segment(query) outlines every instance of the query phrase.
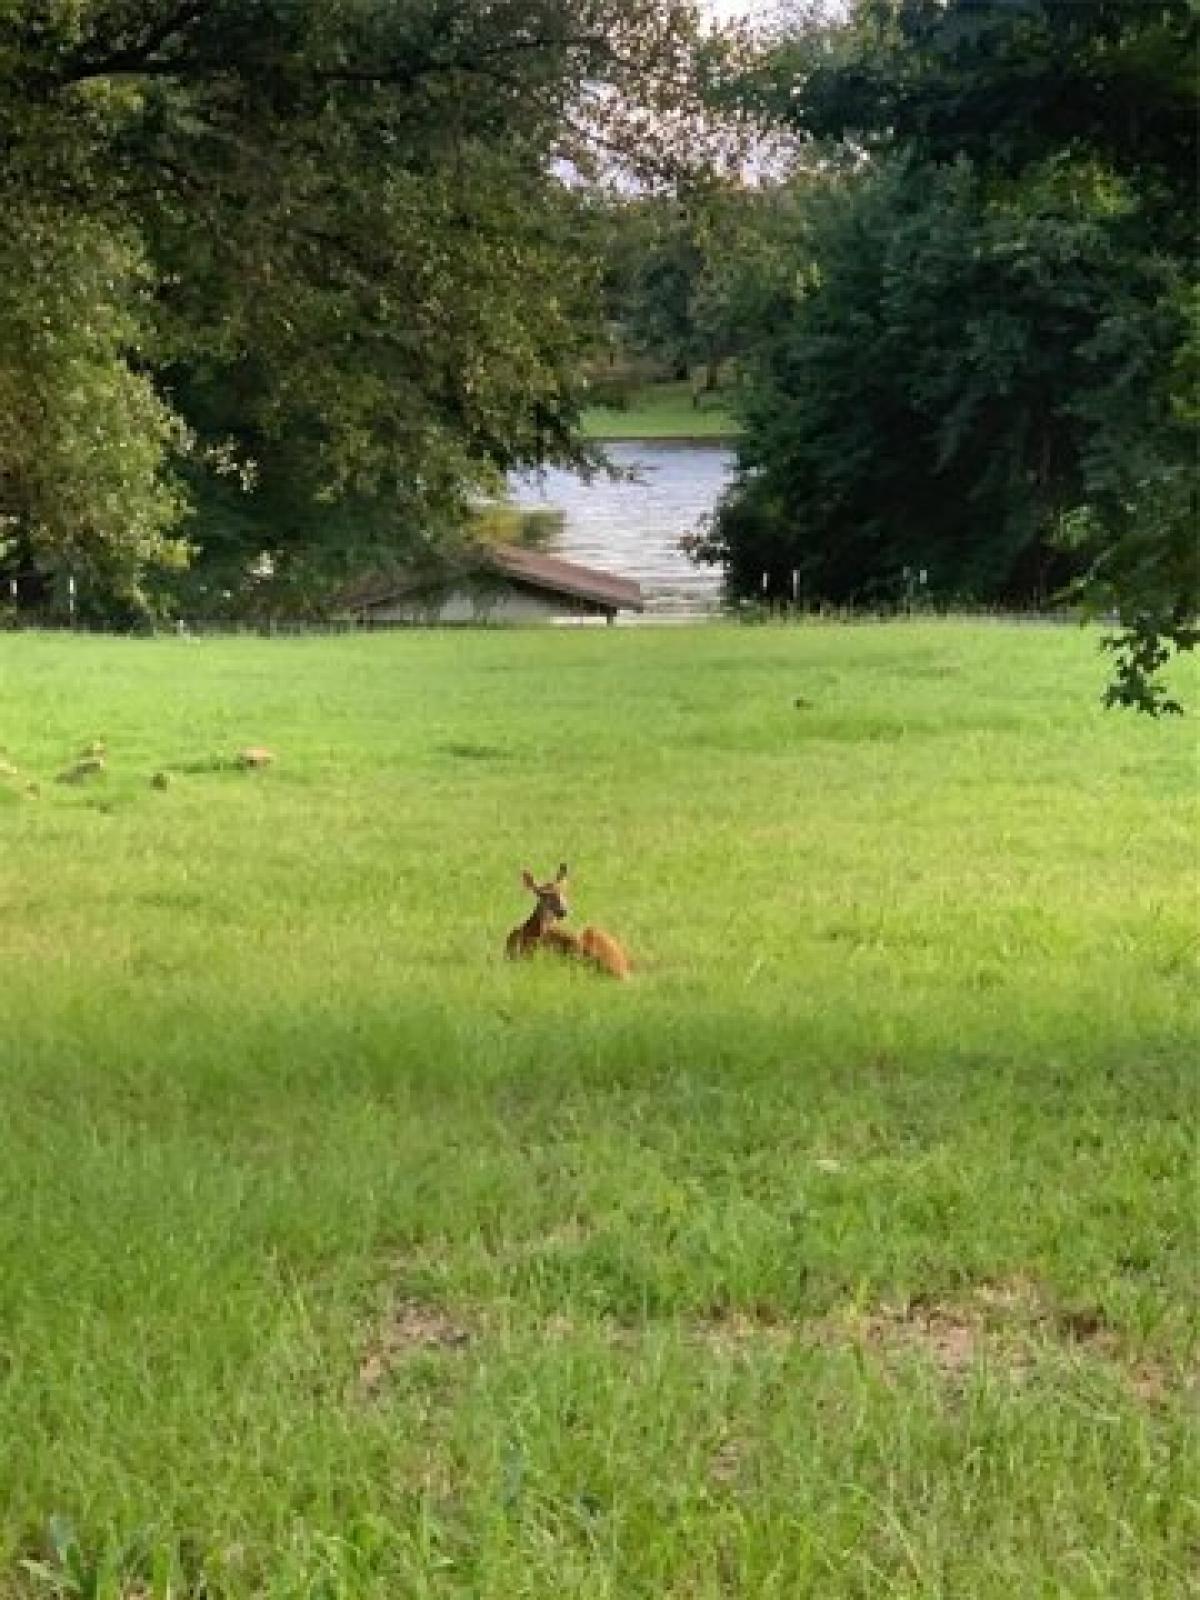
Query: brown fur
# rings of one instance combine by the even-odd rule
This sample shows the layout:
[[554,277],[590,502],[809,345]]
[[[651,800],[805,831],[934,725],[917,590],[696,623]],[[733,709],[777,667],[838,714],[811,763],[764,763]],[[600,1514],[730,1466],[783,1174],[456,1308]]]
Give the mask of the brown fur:
[[560,866],[556,878],[540,886],[526,870],[521,879],[536,898],[535,909],[526,921],[510,932],[506,940],[505,951],[509,959],[528,957],[541,948],[569,959],[580,960],[621,980],[629,978],[631,968],[628,956],[616,939],[599,928],[588,926],[578,935],[557,925],[568,914],[565,896],[566,864]]
[[516,959],[532,955],[539,949],[551,950],[564,955],[574,955],[579,953],[580,940],[576,935],[544,921],[536,910],[533,915],[523,924],[511,931],[507,938],[505,947],[507,958]]
[[599,928],[587,926],[577,940],[579,951],[582,956],[613,976],[622,980],[629,977],[631,968],[628,955],[616,939]]

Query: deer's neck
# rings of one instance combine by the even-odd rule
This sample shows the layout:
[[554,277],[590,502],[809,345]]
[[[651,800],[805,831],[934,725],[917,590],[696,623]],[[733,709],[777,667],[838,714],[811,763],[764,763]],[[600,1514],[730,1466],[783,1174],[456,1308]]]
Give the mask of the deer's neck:
[[542,939],[554,921],[553,915],[539,904],[524,924],[522,930],[523,934],[532,939]]

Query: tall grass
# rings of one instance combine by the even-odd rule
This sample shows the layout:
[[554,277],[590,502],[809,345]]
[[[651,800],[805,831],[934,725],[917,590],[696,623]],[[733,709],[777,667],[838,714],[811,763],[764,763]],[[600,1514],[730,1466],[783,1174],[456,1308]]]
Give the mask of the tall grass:
[[[0,1596],[412,1597],[1166,1596],[1188,1593],[1196,1536],[1190,1391],[1197,931],[1195,723],[1152,726],[1101,712],[1095,640],[1075,630],[914,623],[884,627],[432,633],[271,642],[0,638],[0,831]],[[571,863],[577,914],[620,935],[639,967],[628,986],[549,962],[505,964],[502,938],[526,910],[517,872]],[[91,740],[107,745],[105,776],[61,786],[53,776]],[[272,768],[242,772],[227,759],[249,743],[275,751]]]

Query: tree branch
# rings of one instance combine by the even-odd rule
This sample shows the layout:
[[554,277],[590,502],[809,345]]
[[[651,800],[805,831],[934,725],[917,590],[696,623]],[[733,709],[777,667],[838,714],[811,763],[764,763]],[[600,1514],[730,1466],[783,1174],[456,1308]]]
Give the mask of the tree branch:
[[185,0],[137,43],[89,60],[86,51],[67,63],[57,79],[63,86],[108,77],[168,73],[179,70],[182,64],[156,60],[156,53],[171,39],[185,32],[211,8],[212,0]]

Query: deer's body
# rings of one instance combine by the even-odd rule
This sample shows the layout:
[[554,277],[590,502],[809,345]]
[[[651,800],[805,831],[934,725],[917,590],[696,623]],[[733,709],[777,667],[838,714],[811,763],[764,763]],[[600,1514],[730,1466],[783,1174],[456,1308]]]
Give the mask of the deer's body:
[[577,939],[579,955],[618,979],[629,978],[631,968],[628,955],[616,939],[601,929],[587,925]]
[[538,949],[545,949],[566,955],[577,954],[580,941],[575,935],[545,922],[536,910],[534,914],[523,924],[512,930],[506,941],[506,954],[511,960],[534,954]]
[[579,935],[558,926],[568,910],[564,894],[567,867],[563,864],[554,880],[539,885],[527,870],[521,879],[536,898],[535,910],[525,922],[512,930],[506,939],[506,955],[511,959],[518,959],[542,950],[570,959],[582,961],[619,979],[627,979],[630,973],[629,958],[617,940],[602,930],[588,925]]

